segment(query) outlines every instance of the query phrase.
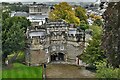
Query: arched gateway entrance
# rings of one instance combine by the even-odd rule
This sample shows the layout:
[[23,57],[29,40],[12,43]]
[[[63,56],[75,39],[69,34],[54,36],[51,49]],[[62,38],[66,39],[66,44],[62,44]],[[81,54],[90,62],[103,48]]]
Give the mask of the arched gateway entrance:
[[64,58],[65,54],[61,53],[55,53],[51,55],[51,61],[64,61]]

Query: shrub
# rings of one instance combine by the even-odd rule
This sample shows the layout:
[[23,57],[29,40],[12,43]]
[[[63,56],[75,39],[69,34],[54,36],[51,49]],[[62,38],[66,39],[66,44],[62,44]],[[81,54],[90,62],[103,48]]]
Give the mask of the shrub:
[[120,78],[120,68],[114,68],[109,65],[106,65],[108,64],[104,61],[100,61],[102,62],[97,62],[96,68],[97,66],[96,77],[99,78],[110,78],[108,79],[113,78]]

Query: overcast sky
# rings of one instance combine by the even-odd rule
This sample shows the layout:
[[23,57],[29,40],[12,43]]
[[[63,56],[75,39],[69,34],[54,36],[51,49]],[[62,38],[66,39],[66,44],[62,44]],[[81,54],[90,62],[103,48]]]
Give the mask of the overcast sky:
[[97,0],[0,0],[0,2],[64,2],[62,1],[69,2],[95,2]]

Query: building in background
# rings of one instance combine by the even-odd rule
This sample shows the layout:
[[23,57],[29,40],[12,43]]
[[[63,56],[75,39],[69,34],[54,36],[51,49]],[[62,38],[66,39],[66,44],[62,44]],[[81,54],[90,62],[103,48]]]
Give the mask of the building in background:
[[48,6],[45,4],[30,4],[29,7],[29,15],[28,19],[32,22],[32,25],[33,27],[43,25],[48,17],[49,12],[50,10],[49,6]]

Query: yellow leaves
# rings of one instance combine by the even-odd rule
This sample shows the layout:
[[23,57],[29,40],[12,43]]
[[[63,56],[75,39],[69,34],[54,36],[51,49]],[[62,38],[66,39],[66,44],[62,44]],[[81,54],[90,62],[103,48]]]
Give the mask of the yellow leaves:
[[[72,11],[71,7],[68,3],[64,2],[63,2],[59,4],[57,4],[53,7],[55,7],[55,11],[54,9],[51,13],[50,11],[49,17],[51,20],[64,19],[65,19],[67,12],[68,11]],[[53,14],[54,14],[54,15],[53,16]]]
[[62,11],[63,10],[67,10],[72,11],[72,6],[71,6],[66,2],[62,2],[58,4],[57,4],[53,7],[55,7],[55,10]]
[[75,16],[75,12],[76,11],[72,10],[72,6],[71,6],[66,2],[62,2],[58,4],[57,4],[53,7],[55,7],[55,11],[54,9],[53,11],[49,13],[49,19],[51,20],[55,20],[53,21],[60,19],[62,19],[69,23],[74,23],[72,24],[79,25],[80,23],[80,19],[79,18]]
[[80,25],[80,19],[77,17],[75,17],[74,20],[74,22],[76,26]]
[[66,2],[62,2],[59,4],[60,8],[61,8],[65,10],[67,10],[72,11],[72,6],[71,6]]
[[93,13],[89,15],[91,16],[89,17],[94,18],[95,14],[94,15]]
[[97,19],[102,19],[102,16],[96,16],[98,15],[94,16],[95,21]]
[[52,12],[50,12],[49,15],[49,19],[54,21],[58,19],[58,17]]
[[102,16],[96,15],[92,13],[91,15],[90,13],[90,16],[92,19],[94,21],[98,19],[102,19]]
[[69,22],[67,23],[72,23],[76,25],[79,25],[80,23],[80,19],[77,17],[76,17],[74,12],[72,12],[68,11],[67,14],[66,19],[65,17],[65,21]]
[[81,11],[85,13],[86,13],[86,10],[83,8],[79,6],[79,7],[76,8],[77,11]]
[[75,16],[76,16],[80,19],[86,21],[87,21],[86,9],[85,11],[85,9],[81,7],[77,7],[76,9],[75,7]]

